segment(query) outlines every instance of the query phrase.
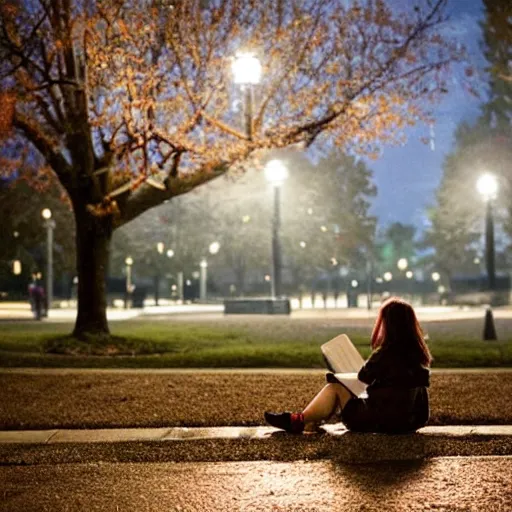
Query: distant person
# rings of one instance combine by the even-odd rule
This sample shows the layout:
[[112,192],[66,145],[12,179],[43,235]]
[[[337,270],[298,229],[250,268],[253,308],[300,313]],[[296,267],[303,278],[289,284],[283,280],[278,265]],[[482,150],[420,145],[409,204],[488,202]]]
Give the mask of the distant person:
[[432,358],[413,308],[406,302],[394,296],[382,304],[371,337],[372,354],[358,373],[358,379],[367,384],[367,398],[357,397],[340,383],[327,383],[302,412],[292,413],[286,412],[277,414],[265,411],[265,419],[271,425],[291,433],[315,430],[322,422],[326,421],[336,414],[349,430],[363,432],[400,433],[413,432],[427,423],[429,416],[429,406],[428,391],[430,376],[429,368]]
[[32,312],[35,312],[34,293],[34,289],[35,290],[37,284],[35,278],[30,282],[28,286],[28,290],[29,300]]
[[44,289],[40,283],[36,282],[34,287],[32,289],[32,298],[34,306],[34,315],[37,320],[41,320],[42,316],[44,316],[45,312],[45,294]]

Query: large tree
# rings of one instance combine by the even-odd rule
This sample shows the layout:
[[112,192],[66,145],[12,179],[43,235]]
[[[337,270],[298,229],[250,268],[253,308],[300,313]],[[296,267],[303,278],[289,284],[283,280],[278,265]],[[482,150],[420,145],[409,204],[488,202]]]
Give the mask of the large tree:
[[484,76],[488,86],[487,99],[482,106],[482,113],[474,124],[462,123],[456,131],[454,149],[444,160],[442,180],[436,194],[435,206],[429,210],[431,225],[426,234],[424,244],[435,249],[434,262],[449,275],[459,272],[466,273],[477,268],[473,262],[478,251],[478,244],[484,225],[484,204],[476,189],[477,178],[484,172],[491,172],[497,176],[500,186],[494,209],[497,222],[510,237],[512,233],[512,101],[512,85],[510,64],[512,57],[512,4],[507,0],[484,0],[485,16],[482,22],[483,40],[483,51],[487,61]]
[[[375,153],[378,141],[393,141],[403,126],[419,119],[430,100],[446,87],[444,69],[462,54],[455,42],[444,39],[440,32],[446,0],[430,0],[400,10],[381,0],[365,0],[348,4],[341,0],[220,0],[208,2],[201,0],[3,0],[0,9],[0,69],[2,97],[0,132],[22,138],[42,155],[69,194],[76,221],[77,271],[79,276],[78,309],[74,335],[108,334],[104,280],[112,232],[147,210],[240,166],[260,151],[328,139],[344,148],[351,145],[361,152]],[[234,86],[230,63],[238,51],[250,51],[261,60],[262,81],[255,89],[255,101],[247,132],[240,128],[240,115],[230,108],[241,92]]]

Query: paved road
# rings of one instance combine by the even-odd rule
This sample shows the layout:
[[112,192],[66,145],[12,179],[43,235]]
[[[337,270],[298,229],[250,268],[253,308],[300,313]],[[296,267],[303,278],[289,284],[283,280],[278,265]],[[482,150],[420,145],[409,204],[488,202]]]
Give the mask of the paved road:
[[510,511],[512,502],[512,457],[458,457],[432,459],[418,462],[354,465],[346,465],[328,461],[283,463],[279,462],[185,463],[96,463],[0,467],[0,511],[89,511],[188,511],[285,511],[289,512],[358,511],[374,512],[393,511]]

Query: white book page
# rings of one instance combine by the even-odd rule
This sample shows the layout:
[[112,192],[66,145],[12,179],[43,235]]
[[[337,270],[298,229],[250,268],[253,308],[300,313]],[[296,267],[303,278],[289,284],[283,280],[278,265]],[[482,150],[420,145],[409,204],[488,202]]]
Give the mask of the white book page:
[[364,361],[357,349],[346,334],[342,334],[321,345],[321,350],[330,367],[334,370],[335,373],[351,373],[358,372],[364,364]]
[[360,397],[365,397],[367,385],[359,380],[357,377],[357,373],[337,373],[333,375],[337,380],[351,391],[355,396]]

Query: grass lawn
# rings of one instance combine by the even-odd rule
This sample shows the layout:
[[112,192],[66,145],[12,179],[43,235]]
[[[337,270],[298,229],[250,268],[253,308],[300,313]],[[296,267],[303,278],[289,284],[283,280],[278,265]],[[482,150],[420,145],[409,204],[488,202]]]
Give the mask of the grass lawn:
[[[338,321],[323,319],[296,319],[277,317],[227,317],[220,319],[177,319],[157,320],[150,318],[111,323],[111,330],[116,342],[107,344],[94,340],[90,343],[79,343],[67,336],[73,325],[29,322],[7,322],[0,325],[0,366],[89,367],[177,367],[183,368],[202,367],[263,367],[320,368],[324,367],[319,349],[320,345],[341,332],[347,332],[365,358],[369,353],[368,343],[371,325],[344,326]],[[423,325],[430,338],[429,344],[435,360],[434,367],[485,367],[512,366],[512,337],[496,342],[480,342],[481,324],[471,321],[440,322]],[[508,332],[504,325],[501,331]]]

